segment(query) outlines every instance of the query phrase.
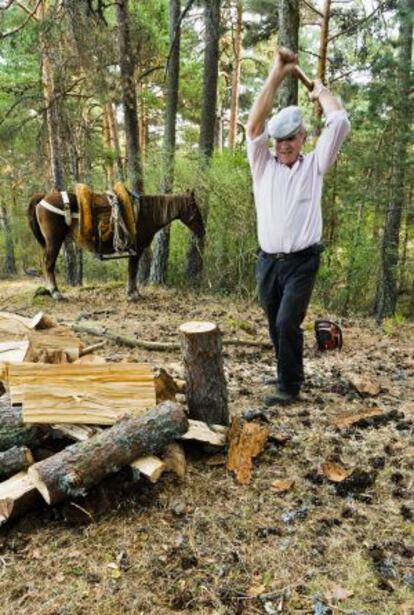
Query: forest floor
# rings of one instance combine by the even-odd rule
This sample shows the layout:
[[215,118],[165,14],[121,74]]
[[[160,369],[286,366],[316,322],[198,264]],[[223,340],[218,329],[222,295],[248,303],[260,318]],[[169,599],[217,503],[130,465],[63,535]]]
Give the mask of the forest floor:
[[[0,528],[0,615],[91,615],[192,613],[197,614],[301,614],[408,615],[414,613],[414,391],[413,324],[388,325],[380,330],[372,320],[343,319],[344,351],[320,354],[314,350],[313,318],[331,316],[312,307],[305,322],[307,382],[299,404],[259,414],[272,433],[264,452],[255,460],[252,483],[242,487],[223,465],[209,465],[209,456],[194,446],[188,449],[188,473],[183,480],[166,473],[156,485],[143,480],[134,484],[127,470],[106,482],[81,503],[90,514],[77,516],[77,507],[70,504],[33,511],[12,525]],[[177,341],[177,326],[188,320],[210,320],[218,323],[226,337],[267,341],[267,328],[258,304],[179,290],[147,288],[140,303],[128,304],[121,285],[88,286],[67,292],[69,301],[57,303],[46,297],[33,297],[39,279],[0,283],[0,308],[30,316],[41,310],[63,319],[92,325],[102,324],[125,336],[157,341]],[[224,357],[232,416],[263,409],[262,396],[270,392],[263,379],[273,374],[271,350],[229,346]],[[109,342],[98,352],[112,361],[147,361],[177,376],[184,375],[180,352],[161,352],[134,350]],[[353,472],[350,477],[335,483],[342,468]],[[284,492],[278,491],[275,481],[288,479]],[[97,343],[97,338],[82,337],[87,344]],[[357,419],[363,413],[372,415]]]

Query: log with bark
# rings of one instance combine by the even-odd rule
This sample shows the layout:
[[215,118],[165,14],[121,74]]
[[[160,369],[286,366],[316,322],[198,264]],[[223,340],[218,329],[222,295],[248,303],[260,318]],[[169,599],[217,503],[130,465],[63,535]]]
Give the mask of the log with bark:
[[3,452],[0,452],[0,479],[3,480],[22,470],[26,470],[34,461],[31,450],[24,446],[15,446]]
[[24,425],[21,406],[11,406],[10,397],[7,393],[0,397],[0,451],[5,451],[15,446],[19,446],[24,445],[31,446],[39,443],[46,430],[36,425]]
[[223,366],[221,333],[217,325],[213,323],[192,321],[184,324],[179,327],[181,338],[183,357],[185,369],[186,395],[190,418],[203,421],[209,424],[229,425],[229,416],[227,398],[227,390]]
[[188,420],[181,406],[172,402],[165,402],[140,417],[126,417],[111,427],[85,441],[74,444],[46,460],[33,465],[29,469],[28,474],[48,504],[54,504],[67,498],[85,495],[89,488],[99,483],[104,477],[117,471],[141,456],[155,453],[164,449],[166,445],[187,431],[188,427]]

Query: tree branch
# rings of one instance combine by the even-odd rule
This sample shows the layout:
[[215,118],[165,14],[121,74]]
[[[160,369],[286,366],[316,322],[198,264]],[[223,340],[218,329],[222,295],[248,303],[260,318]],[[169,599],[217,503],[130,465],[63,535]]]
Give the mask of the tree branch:
[[328,38],[328,43],[329,43],[339,37],[353,31],[354,30],[359,28],[363,24],[370,20],[378,12],[386,5],[386,2],[378,5],[369,15],[358,21],[353,24],[344,30],[341,31],[334,34]]
[[33,18],[37,19],[38,18],[34,17],[40,5],[42,0],[38,0],[37,4],[33,10],[28,16],[24,22],[19,26],[13,30],[11,30],[6,32],[0,33],[0,39],[3,39],[16,33],[23,29],[30,19]]

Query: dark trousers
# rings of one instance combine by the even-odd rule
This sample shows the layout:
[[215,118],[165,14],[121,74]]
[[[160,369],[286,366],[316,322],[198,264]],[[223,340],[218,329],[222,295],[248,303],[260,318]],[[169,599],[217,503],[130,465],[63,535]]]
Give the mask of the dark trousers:
[[282,391],[297,395],[304,380],[303,361],[303,333],[300,325],[304,319],[311,296],[320,262],[320,246],[315,246],[294,254],[290,254],[285,258],[280,258],[261,252],[259,256],[257,267],[257,275],[259,299],[268,319],[270,335],[276,352],[277,364],[278,388]]

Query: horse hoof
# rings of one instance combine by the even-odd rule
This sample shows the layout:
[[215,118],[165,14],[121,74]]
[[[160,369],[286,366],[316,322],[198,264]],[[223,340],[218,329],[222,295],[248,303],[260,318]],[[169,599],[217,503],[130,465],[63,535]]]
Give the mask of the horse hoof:
[[52,298],[57,301],[62,301],[65,299],[63,295],[58,291],[53,291],[51,294]]

